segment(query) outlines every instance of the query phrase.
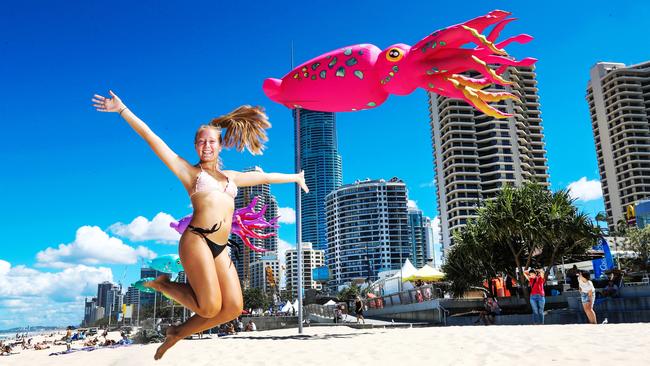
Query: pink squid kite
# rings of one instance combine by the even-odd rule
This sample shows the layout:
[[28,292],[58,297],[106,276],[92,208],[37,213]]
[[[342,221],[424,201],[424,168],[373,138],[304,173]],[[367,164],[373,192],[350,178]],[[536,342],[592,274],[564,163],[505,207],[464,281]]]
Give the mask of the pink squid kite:
[[[264,81],[263,90],[269,98],[289,108],[302,108],[319,111],[332,112],[355,111],[377,107],[387,99],[389,94],[407,95],[419,87],[446,97],[463,99],[484,113],[495,118],[504,118],[512,116],[488,104],[509,99],[518,100],[516,96],[507,92],[490,92],[482,90],[491,84],[508,85],[512,83],[502,77],[508,66],[531,66],[537,61],[533,57],[518,61],[508,55],[503,48],[512,42],[527,43],[533,38],[525,34],[514,36],[498,43],[494,43],[506,24],[513,20],[506,11],[494,10],[486,15],[434,32],[413,46],[402,44],[393,45],[383,51],[371,44],[361,44],[342,48],[317,57],[300,65],[281,79],[268,78]],[[461,74],[469,71],[475,71],[482,75],[478,78],[472,78]],[[480,34],[490,25],[495,25],[487,36]],[[469,43],[474,43],[476,48],[462,48]]]
[[[264,205],[257,213],[254,209],[258,201],[258,197],[255,197],[248,206],[235,210],[233,214],[232,222],[231,233],[239,236],[246,246],[252,250],[258,252],[264,252],[268,250],[254,245],[250,242],[249,238],[262,239],[266,239],[276,234],[273,233],[260,234],[254,231],[269,228],[278,228],[277,222],[280,217],[276,217],[268,221],[263,217],[268,205]],[[176,222],[169,223],[171,227],[181,234],[186,230],[193,216],[189,215]]]

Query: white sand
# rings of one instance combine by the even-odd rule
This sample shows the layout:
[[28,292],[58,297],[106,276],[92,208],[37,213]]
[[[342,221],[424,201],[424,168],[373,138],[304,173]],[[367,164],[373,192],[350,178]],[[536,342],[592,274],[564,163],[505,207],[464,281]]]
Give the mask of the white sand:
[[0,365],[68,365],[72,366],[131,365],[143,366],[148,365],[319,365],[335,366],[348,365],[390,365],[395,366],[426,365],[497,365],[502,366],[515,365],[647,365],[650,361],[650,324],[633,324],[581,325],[440,327],[403,329],[354,329],[346,327],[306,327],[302,336],[297,335],[297,329],[244,333],[231,337],[197,340],[183,340],[170,349],[161,361],[153,361],[153,355],[159,344],[139,345],[113,349],[103,349],[57,356],[47,356],[50,352],[64,350],[66,346],[59,346],[43,351],[24,350],[20,354],[0,358]]

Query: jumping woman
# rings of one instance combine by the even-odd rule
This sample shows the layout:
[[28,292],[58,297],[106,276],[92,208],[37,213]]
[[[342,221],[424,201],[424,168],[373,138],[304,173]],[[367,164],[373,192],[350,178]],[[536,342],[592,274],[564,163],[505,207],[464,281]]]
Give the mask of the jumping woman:
[[243,297],[236,269],[228,255],[223,253],[230,234],[237,187],[276,183],[297,183],[304,191],[308,192],[303,173],[289,174],[221,170],[220,152],[223,147],[235,147],[239,152],[246,148],[253,154],[261,154],[267,139],[265,129],[271,127],[266,115],[260,107],[242,106],[223,116],[213,119],[210,124],[200,126],[195,135],[194,145],[199,159],[197,165],[192,165],[178,155],[122,102],[118,96],[109,90],[110,98],[94,94],[93,105],[99,112],[117,112],[149,145],[156,154],[181,182],[189,194],[194,211],[192,221],[179,240],[179,255],[187,276],[188,284],[171,282],[168,276],[163,275],[145,285],[167,295],[195,313],[185,323],[167,328],[165,340],[153,357],[159,360],[167,350],[183,338],[237,318],[242,313]]

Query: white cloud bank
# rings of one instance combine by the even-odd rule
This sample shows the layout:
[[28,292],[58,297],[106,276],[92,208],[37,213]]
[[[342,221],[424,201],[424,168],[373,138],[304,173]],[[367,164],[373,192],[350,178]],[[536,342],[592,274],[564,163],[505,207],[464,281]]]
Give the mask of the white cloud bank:
[[290,207],[282,207],[278,208],[278,213],[280,217],[278,222],[280,223],[289,224],[295,224],[296,220],[296,213],[294,209]]
[[143,216],[139,216],[132,220],[128,225],[121,222],[117,222],[109,227],[108,231],[116,235],[127,239],[134,242],[147,241],[155,241],[160,243],[175,244],[180,240],[180,234],[170,227],[170,223],[177,220],[170,215],[161,211],[150,221]]
[[81,322],[84,312],[84,297],[96,296],[98,283],[113,280],[111,268],[79,265],[66,268],[58,272],[44,272],[21,265],[13,266],[7,261],[0,260],[0,313],[0,328],[9,328],[30,325],[76,325]]
[[578,181],[573,182],[568,185],[569,195],[574,199],[582,201],[589,201],[596,200],[601,198],[603,194],[602,193],[601,182],[598,180],[589,180],[585,177],[581,177]]
[[36,258],[38,267],[64,268],[73,266],[76,264],[95,265],[102,264],[133,264],[137,262],[139,258],[143,258],[147,259],[156,257],[156,253],[143,246],[139,246],[134,248],[126,244],[117,238],[111,237],[97,226],[82,226],[77,230],[75,239],[72,243],[66,244],[59,244],[57,248],[50,247],[37,253]]

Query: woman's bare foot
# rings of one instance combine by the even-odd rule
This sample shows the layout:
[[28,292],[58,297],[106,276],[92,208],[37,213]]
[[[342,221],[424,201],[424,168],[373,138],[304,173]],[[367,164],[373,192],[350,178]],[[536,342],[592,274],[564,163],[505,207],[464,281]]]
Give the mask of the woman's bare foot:
[[147,282],[144,283],[143,286],[151,288],[161,293],[165,285],[166,284],[170,282],[170,278],[167,274],[163,274],[159,276],[155,279],[155,280]]
[[178,342],[182,338],[178,334],[178,327],[174,326],[171,326],[167,328],[165,341],[158,348],[154,356],[154,360],[159,360],[163,356],[166,351]]

